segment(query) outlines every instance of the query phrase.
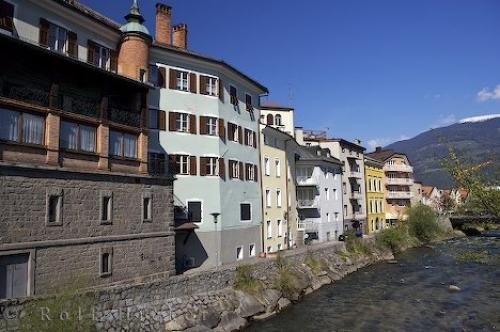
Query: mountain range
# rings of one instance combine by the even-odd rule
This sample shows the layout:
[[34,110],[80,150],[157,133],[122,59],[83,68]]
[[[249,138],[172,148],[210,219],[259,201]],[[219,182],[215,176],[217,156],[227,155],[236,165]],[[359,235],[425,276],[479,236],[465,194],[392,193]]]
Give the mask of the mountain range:
[[454,149],[461,158],[467,162],[475,164],[491,161],[487,166],[481,169],[482,174],[484,175],[496,185],[500,185],[497,171],[500,165],[500,114],[481,116],[464,119],[455,124],[426,131],[410,139],[396,142],[384,147],[406,154],[414,168],[415,179],[427,185],[434,185],[441,189],[446,189],[454,187],[453,180],[442,165],[442,160],[448,156],[450,147]]

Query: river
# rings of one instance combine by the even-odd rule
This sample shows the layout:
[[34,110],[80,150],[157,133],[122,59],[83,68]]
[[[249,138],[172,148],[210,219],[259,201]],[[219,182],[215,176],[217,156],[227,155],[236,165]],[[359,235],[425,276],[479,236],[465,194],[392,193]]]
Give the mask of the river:
[[[430,246],[408,250],[404,253],[396,256],[397,264],[381,263],[358,271],[305,297],[302,302],[292,306],[285,311],[266,321],[252,323],[245,331],[265,332],[292,331],[457,331],[500,331],[500,238],[477,237],[451,240]],[[481,258],[482,262],[464,257],[463,253],[482,253],[475,258]],[[461,291],[453,291],[449,289],[450,284],[458,286]]]

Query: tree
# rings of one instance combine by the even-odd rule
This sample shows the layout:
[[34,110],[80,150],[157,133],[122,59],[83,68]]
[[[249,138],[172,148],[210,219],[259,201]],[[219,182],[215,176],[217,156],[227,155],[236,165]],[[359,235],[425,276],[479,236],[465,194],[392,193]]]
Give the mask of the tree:
[[493,161],[488,161],[475,165],[470,164],[461,159],[454,150],[450,148],[448,157],[443,162],[444,166],[452,176],[458,188],[465,188],[469,190],[470,198],[466,204],[466,208],[480,213],[484,212],[492,215],[497,218],[500,218],[500,191],[497,187],[500,181],[497,175],[499,171],[494,172],[492,178],[484,178],[479,171],[486,166],[491,164]]

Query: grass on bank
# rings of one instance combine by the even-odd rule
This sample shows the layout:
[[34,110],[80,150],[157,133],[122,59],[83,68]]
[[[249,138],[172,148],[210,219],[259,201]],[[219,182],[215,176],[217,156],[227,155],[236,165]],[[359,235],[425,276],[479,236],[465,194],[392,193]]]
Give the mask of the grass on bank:
[[290,267],[286,260],[278,253],[276,259],[277,273],[275,278],[274,283],[275,288],[282,292],[283,295],[288,298],[292,298],[294,293],[298,291],[297,278]]
[[345,243],[347,252],[356,255],[367,255],[371,254],[371,250],[369,246],[362,240],[362,238],[356,236],[354,232],[351,231],[346,234],[346,241]]
[[44,298],[33,299],[24,308],[20,321],[19,331],[24,332],[30,332],[34,331],[41,332],[66,331],[76,331],[81,332],[94,331],[95,329],[92,313],[95,305],[95,300],[92,294],[79,293],[79,290],[84,288],[89,283],[85,283],[80,280],[75,280],[70,286],[62,287],[57,291],[57,295]]
[[236,267],[236,272],[234,284],[234,288],[237,289],[248,292],[253,292],[258,290],[261,286],[261,282],[256,278],[253,275],[251,266],[247,264],[243,264]]
[[325,262],[319,259],[315,258],[312,254],[308,254],[305,258],[304,260],[304,264],[311,270],[314,275],[317,275],[327,268]]

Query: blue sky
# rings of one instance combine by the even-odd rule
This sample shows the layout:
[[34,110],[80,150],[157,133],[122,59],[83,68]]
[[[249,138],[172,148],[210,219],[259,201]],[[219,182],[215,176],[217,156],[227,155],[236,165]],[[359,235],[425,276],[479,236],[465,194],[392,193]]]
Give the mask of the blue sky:
[[[331,135],[348,139],[361,138],[369,150],[378,143],[383,145],[392,141],[410,137],[430,128],[449,124],[462,118],[476,115],[500,113],[500,0],[426,0],[412,1],[390,0],[327,0],[305,1],[277,0],[170,0],[165,2],[173,7],[173,23],[188,23],[190,49],[218,58],[222,58],[268,87],[270,91],[270,100],[285,104],[290,104],[296,108],[296,125],[316,129],[327,129]],[[81,0],[86,4],[121,23],[132,1]],[[139,4],[150,31],[154,33],[155,0],[140,0]]]

